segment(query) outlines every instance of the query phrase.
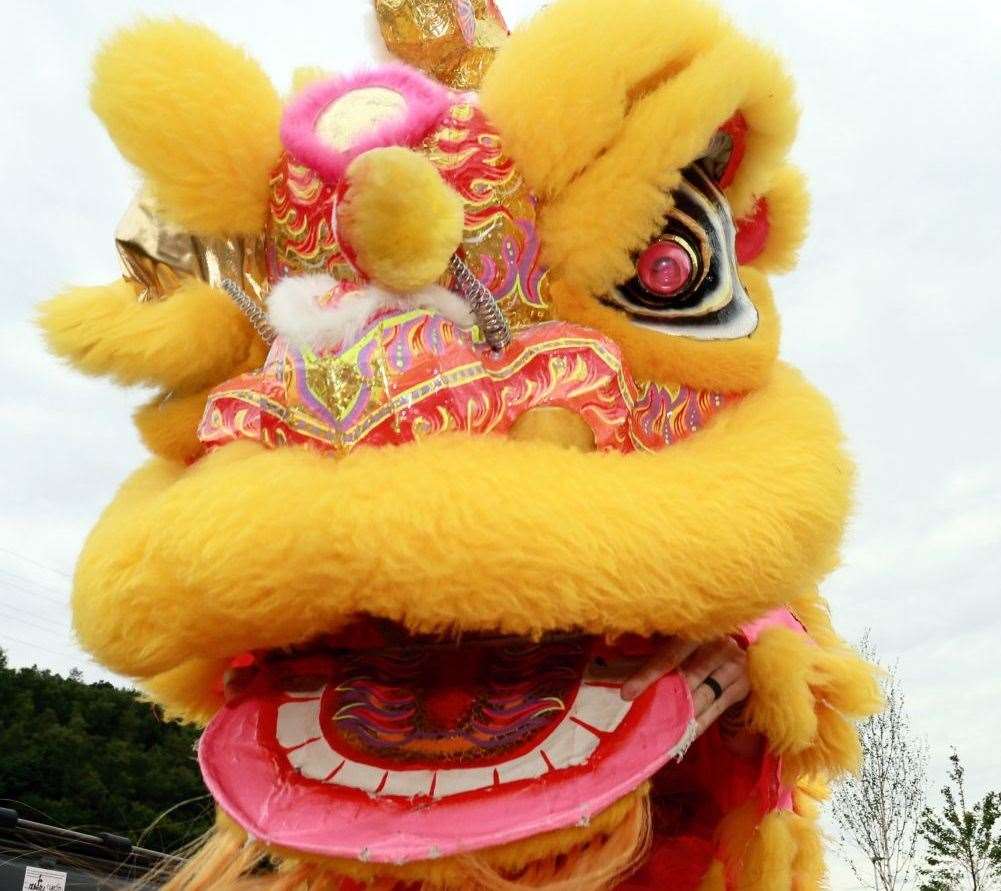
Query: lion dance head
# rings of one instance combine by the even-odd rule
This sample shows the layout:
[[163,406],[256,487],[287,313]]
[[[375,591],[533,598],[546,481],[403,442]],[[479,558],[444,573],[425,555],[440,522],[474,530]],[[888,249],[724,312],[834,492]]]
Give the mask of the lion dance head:
[[[824,782],[858,760],[854,720],[879,706],[870,670],[836,638],[816,586],[835,564],[853,476],[831,408],[796,371],[778,361],[779,323],[767,276],[793,266],[808,208],[801,176],[786,160],[797,122],[791,84],[777,59],[697,0],[558,0],[510,36],[490,0],[375,0],[383,36],[400,61],[348,75],[304,69],[284,99],[253,60],[200,25],[150,20],[118,34],[97,55],[91,103],[123,155],[141,172],[144,186],[116,234],[125,274],[109,286],[71,289],[43,305],[40,319],[52,349],[86,371],[160,391],[134,418],[153,457],[124,484],[89,536],[77,569],[72,609],[81,643],[111,669],[134,678],[172,716],[206,725],[198,756],[219,813],[212,835],[170,882],[172,888],[270,889],[641,888],[765,891],[820,888],[823,869],[813,804]],[[746,648],[752,693],[738,716],[755,741],[737,754],[719,725],[694,740],[692,698],[679,675],[668,675],[632,702],[619,695],[623,682],[661,635],[707,640],[730,634]]]

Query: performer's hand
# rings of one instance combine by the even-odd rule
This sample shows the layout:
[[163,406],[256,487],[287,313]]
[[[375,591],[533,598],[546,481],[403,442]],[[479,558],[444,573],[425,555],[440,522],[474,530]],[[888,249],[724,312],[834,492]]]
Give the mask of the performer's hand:
[[745,699],[750,691],[744,650],[729,636],[707,644],[699,644],[673,637],[666,639],[640,669],[623,685],[621,693],[623,699],[634,700],[658,679],[675,670],[680,670],[692,692],[699,735],[727,710]]

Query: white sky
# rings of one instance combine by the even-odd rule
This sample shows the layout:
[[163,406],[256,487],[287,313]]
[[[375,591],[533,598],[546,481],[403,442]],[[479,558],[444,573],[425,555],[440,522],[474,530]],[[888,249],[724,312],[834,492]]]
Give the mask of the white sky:
[[[735,20],[784,53],[798,80],[804,115],[796,156],[811,178],[815,204],[811,237],[797,272],[775,282],[785,325],[783,352],[831,396],[839,410],[861,469],[858,505],[841,568],[825,587],[841,631],[854,639],[869,625],[884,660],[899,659],[913,723],[931,742],[933,790],[943,777],[950,745],[959,748],[976,793],[1001,786],[1001,757],[996,739],[1001,698],[1001,359],[996,265],[1001,257],[999,150],[1001,143],[1001,9],[994,0],[881,0],[725,0]],[[66,602],[75,557],[87,532],[121,480],[145,458],[128,416],[145,395],[80,377],[47,356],[30,322],[34,306],[67,283],[98,284],[118,275],[112,233],[136,183],[87,106],[88,64],[100,39],[138,13],[195,16],[251,50],[282,89],[300,63],[349,70],[371,59],[365,0],[283,5],[245,0],[7,2],[2,66],[0,168],[6,205],[0,224],[5,311],[0,321],[0,421],[4,430],[0,524],[0,643],[14,665],[38,664],[63,673],[78,665],[89,680],[106,676],[72,641]],[[511,24],[542,5],[538,0],[499,0]],[[856,887],[837,866],[832,884],[836,891]]]

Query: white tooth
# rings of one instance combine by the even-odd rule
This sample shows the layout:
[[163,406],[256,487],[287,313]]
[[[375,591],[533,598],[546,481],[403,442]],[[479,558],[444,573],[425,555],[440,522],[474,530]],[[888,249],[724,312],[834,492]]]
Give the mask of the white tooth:
[[381,796],[397,796],[410,798],[420,795],[427,795],[431,787],[431,783],[434,777],[434,771],[428,770],[403,770],[390,772],[386,782],[379,794]]
[[331,774],[345,759],[333,751],[323,737],[291,751],[288,755],[289,762],[298,769],[302,776],[318,780],[323,780]]
[[555,770],[585,763],[600,743],[600,738],[585,728],[568,720],[561,723],[540,746]]
[[573,706],[568,717],[576,718],[588,725],[602,731],[610,732],[615,730],[629,711],[633,703],[623,700],[618,687],[608,687],[583,684],[580,688]]
[[288,749],[305,743],[322,735],[319,726],[319,720],[320,700],[311,700],[309,701],[286,703],[279,707],[277,719],[277,740],[282,747]]
[[448,770],[439,770],[434,791],[434,798],[443,797],[477,789],[491,787],[494,783],[494,767],[482,767],[480,768],[459,768]]
[[512,782],[518,780],[534,778],[546,773],[549,769],[541,753],[541,748],[538,747],[512,761],[497,765],[499,778],[502,783]]
[[346,760],[344,764],[329,782],[341,786],[358,789],[369,792],[376,792],[387,772],[384,768],[378,768]]

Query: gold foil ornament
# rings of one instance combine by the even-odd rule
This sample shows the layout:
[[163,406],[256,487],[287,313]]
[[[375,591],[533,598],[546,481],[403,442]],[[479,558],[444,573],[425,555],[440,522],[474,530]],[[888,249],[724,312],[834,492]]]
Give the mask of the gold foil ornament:
[[495,55],[510,33],[494,0],[374,0],[378,23],[387,48],[397,58],[421,70],[451,88],[464,91],[477,89]]
[[187,278],[199,279],[214,287],[223,288],[223,279],[230,279],[262,306],[268,287],[265,258],[265,241],[263,233],[254,239],[243,237],[196,236],[164,220],[159,214],[152,196],[145,189],[137,194],[116,229],[115,239],[124,278],[132,284],[140,301],[158,300],[167,297]]

